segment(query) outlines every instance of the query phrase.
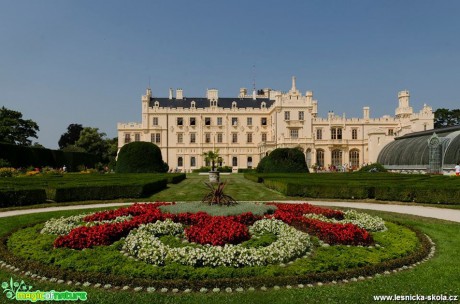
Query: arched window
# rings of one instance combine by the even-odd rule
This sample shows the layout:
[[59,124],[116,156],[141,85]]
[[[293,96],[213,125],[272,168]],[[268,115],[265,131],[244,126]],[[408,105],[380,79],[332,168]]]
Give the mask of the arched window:
[[333,150],[331,153],[331,164],[336,167],[341,166],[342,164],[342,151],[337,149],[338,150]]
[[196,103],[197,102],[193,101],[191,103],[191,108],[196,108]]
[[355,169],[359,167],[360,162],[359,161],[359,150],[355,149],[351,149],[349,153],[350,167],[351,169]]
[[237,165],[238,167],[238,158],[237,157],[233,157],[232,160],[232,166],[236,167]]
[[251,156],[250,155],[247,159],[247,168],[250,169],[252,168],[252,163],[253,161]]
[[182,157],[178,157],[178,167],[182,167],[183,165],[183,158]]
[[264,109],[266,108],[266,102],[262,102],[261,104],[261,108]]
[[238,102],[234,101],[232,103],[232,109],[236,109],[237,107],[237,103]]
[[196,167],[196,158],[192,156],[190,160],[191,167]]
[[324,168],[324,150],[320,149],[319,148],[316,152],[316,163],[319,167]]
[[157,101],[155,101],[154,105],[155,107],[159,107],[159,102]]

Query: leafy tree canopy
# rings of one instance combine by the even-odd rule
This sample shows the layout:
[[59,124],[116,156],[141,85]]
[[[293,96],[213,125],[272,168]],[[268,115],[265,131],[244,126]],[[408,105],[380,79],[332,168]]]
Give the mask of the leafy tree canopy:
[[105,138],[106,134],[102,132],[97,128],[86,127],[81,131],[79,139],[75,142],[75,146],[78,147],[83,148],[87,153],[94,154],[99,156],[102,162],[108,162],[108,154],[109,144]]
[[37,133],[39,130],[37,123],[31,120],[24,120],[22,117],[22,113],[2,107],[0,110],[0,142],[26,146],[30,146],[32,142],[29,137],[38,138]]
[[67,128],[67,132],[63,133],[60,138],[58,142],[59,148],[62,149],[70,145],[74,145],[76,141],[80,138],[80,134],[84,127],[80,124],[70,124]]
[[434,124],[434,128],[440,128],[460,125],[460,109],[455,109],[451,110],[444,108],[440,108],[435,111],[434,116],[435,117]]

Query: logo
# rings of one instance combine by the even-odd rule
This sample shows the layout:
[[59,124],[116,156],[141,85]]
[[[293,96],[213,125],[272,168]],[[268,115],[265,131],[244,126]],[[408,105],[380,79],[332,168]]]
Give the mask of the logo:
[[3,282],[1,286],[6,297],[11,300],[36,302],[39,301],[79,301],[77,300],[86,301],[87,299],[87,293],[82,291],[75,292],[71,291],[43,291],[37,290],[31,292],[32,286],[28,285],[22,280],[19,282],[14,281],[11,277],[9,282]]

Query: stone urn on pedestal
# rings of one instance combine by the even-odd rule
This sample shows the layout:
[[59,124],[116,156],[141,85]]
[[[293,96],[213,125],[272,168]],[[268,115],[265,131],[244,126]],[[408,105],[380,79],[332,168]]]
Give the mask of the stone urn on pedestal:
[[218,161],[222,159],[219,155],[219,150],[217,149],[214,151],[210,151],[203,153],[204,158],[205,156],[205,161],[211,163],[211,171],[209,171],[209,181],[212,183],[219,183],[220,179],[220,172],[216,170],[215,164],[217,160]]

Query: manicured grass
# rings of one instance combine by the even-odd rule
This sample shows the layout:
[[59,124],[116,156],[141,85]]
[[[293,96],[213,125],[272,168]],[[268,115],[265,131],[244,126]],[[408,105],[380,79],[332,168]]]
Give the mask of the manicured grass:
[[170,205],[161,206],[158,208],[164,212],[173,213],[173,214],[190,212],[191,213],[195,213],[200,211],[204,211],[209,214],[215,216],[219,216],[238,215],[246,212],[250,212],[255,215],[259,215],[261,216],[267,213],[272,213],[276,208],[275,206],[267,205],[262,203],[246,202],[242,202],[238,204],[232,206],[228,206],[210,205],[204,203],[198,202],[189,202],[185,203],[178,203]]
[[[445,294],[450,295],[460,295],[460,289],[458,271],[460,265],[457,246],[460,242],[460,224],[437,220],[404,215],[369,211],[368,213],[379,215],[388,220],[396,220],[415,227],[430,235],[437,245],[437,250],[434,258],[427,262],[413,269],[390,275],[359,282],[301,289],[288,289],[239,293],[199,294],[154,294],[117,291],[107,291],[91,288],[79,288],[62,284],[45,283],[33,280],[27,277],[23,278],[26,283],[33,286],[33,290],[78,290],[83,289],[87,291],[89,299],[86,303],[208,303],[264,303],[268,301],[272,303],[371,303],[373,295]],[[81,213],[83,211],[69,211],[46,214],[37,214],[1,219],[0,234],[6,233],[10,230],[30,222],[44,221],[52,216],[68,215]],[[7,281],[12,277],[16,280],[21,279],[16,274],[12,274],[4,269],[0,269],[0,282]]]

